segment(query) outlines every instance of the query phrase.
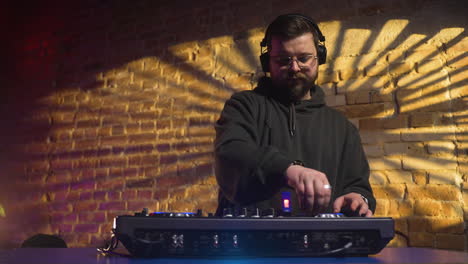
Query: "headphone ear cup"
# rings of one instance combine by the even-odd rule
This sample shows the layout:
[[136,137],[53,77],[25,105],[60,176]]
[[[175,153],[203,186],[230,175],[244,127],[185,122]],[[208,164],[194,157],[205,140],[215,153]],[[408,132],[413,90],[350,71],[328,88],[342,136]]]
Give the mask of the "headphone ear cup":
[[263,53],[259,56],[260,58],[261,65],[263,72],[269,72],[269,63],[270,59],[269,52],[264,52],[266,53]]
[[319,65],[324,64],[325,64],[326,61],[327,51],[326,47],[323,45],[319,44],[317,48],[318,60]]

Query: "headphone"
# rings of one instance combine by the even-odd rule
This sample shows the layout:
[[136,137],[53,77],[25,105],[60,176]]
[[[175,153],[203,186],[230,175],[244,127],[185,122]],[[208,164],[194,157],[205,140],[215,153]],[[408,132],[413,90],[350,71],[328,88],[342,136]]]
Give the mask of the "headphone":
[[[319,42],[317,48],[317,53],[318,61],[319,65],[324,64],[326,61],[327,51],[325,45],[325,38],[319,28],[317,24],[310,18],[306,16],[299,14],[287,14],[276,17],[275,21],[281,18],[296,17],[301,18],[308,22],[315,30],[318,36],[317,35]],[[264,72],[268,72],[270,71],[269,67],[270,55],[268,51],[261,53],[260,58],[261,65]],[[268,41],[270,40],[271,23],[267,28],[263,39],[260,43],[261,50],[268,45]]]

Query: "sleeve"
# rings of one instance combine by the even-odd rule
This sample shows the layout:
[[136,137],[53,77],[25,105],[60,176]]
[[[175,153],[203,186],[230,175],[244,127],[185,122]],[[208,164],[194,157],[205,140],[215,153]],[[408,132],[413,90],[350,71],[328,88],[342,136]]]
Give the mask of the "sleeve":
[[369,165],[362,146],[360,137],[357,128],[350,123],[351,128],[347,135],[343,156],[342,169],[341,173],[343,176],[343,191],[342,195],[353,192],[361,194],[368,199],[368,204],[371,211],[375,212],[376,205],[376,201],[369,182],[369,176],[370,172]]
[[260,115],[259,112],[262,108],[257,99],[241,93],[233,96],[226,103],[220,117],[215,126],[216,131],[215,148],[215,172],[217,181],[221,192],[230,202],[240,205],[246,205],[267,199],[277,192],[279,188],[285,184],[283,173],[292,161],[287,158],[275,148],[271,146],[261,146],[260,139],[263,128],[259,127],[263,123],[258,120]]

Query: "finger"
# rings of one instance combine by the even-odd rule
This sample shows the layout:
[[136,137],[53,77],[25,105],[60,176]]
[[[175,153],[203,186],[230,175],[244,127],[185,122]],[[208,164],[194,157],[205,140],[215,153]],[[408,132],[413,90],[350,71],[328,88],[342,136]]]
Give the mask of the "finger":
[[366,214],[369,210],[369,208],[367,204],[363,201],[360,206],[359,212],[359,216],[365,216]]
[[338,197],[334,202],[333,207],[333,211],[334,213],[338,213],[340,212],[342,207],[343,207],[344,199],[344,197],[342,196]]
[[323,182],[321,180],[317,180],[314,185],[315,191],[315,201],[316,207],[314,212],[313,213],[317,214],[325,211],[328,204],[326,201],[328,199],[329,201],[329,189],[325,189],[323,186]]
[[373,215],[372,211],[370,210],[369,209],[365,215],[365,217],[372,217]]
[[297,200],[298,200],[300,208],[304,208],[304,187],[303,183],[298,183],[300,184],[297,184],[295,189],[296,191]]
[[354,199],[352,199],[350,204],[349,207],[351,211],[356,212],[360,206],[360,202],[358,200]]
[[314,186],[313,181],[306,181],[304,184],[305,190],[304,195],[304,199],[306,203],[306,207],[304,208],[311,208],[313,211],[314,205],[314,201],[315,197]]
[[[330,203],[331,197],[331,192],[332,192],[331,188],[326,188],[322,187],[324,191],[324,210],[326,210],[326,207],[327,209]],[[328,184],[329,185],[328,181],[327,180],[325,184],[324,182],[324,186]]]

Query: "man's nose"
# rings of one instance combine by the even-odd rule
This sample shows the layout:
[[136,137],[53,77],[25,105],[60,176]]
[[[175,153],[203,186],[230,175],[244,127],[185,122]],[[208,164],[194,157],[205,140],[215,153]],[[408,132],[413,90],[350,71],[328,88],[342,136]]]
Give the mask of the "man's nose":
[[289,68],[290,71],[295,72],[300,72],[301,70],[297,61],[298,60],[293,60],[295,59],[291,60]]

